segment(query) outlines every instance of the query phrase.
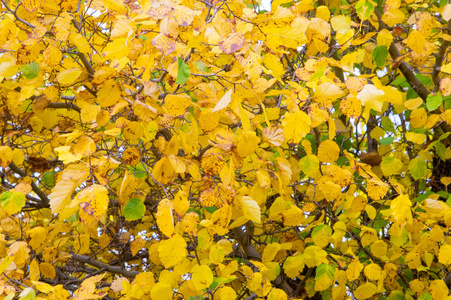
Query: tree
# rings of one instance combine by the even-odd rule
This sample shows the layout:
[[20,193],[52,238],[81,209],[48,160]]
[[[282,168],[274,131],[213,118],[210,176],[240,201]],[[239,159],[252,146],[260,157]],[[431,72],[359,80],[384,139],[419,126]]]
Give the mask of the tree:
[[451,117],[451,5],[444,1],[351,1],[275,0],[267,7],[250,0],[177,0],[145,1],[1,0],[0,44],[1,134],[0,159],[0,296],[4,299],[174,299],[348,299],[444,299],[449,296],[451,255],[450,147]]

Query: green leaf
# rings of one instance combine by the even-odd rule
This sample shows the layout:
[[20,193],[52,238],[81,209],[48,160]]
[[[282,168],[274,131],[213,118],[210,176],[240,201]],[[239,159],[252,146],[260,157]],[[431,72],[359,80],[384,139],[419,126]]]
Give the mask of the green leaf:
[[314,228],[312,232],[311,236],[314,237],[323,230],[325,230],[328,235],[330,235],[332,234],[332,230],[330,226],[328,225],[326,225],[322,224],[324,225],[319,225],[315,227]]
[[417,299],[420,300],[433,300],[433,299],[430,293],[428,292],[427,292],[423,294]]
[[371,14],[374,10],[374,5],[369,1],[363,0],[359,0],[356,5],[356,10],[359,16],[364,20],[368,19],[371,15]]
[[204,210],[207,211],[207,212],[212,214],[214,212],[218,209],[216,206],[212,206],[210,207],[204,207]]
[[441,104],[443,100],[442,94],[439,92],[434,95],[432,93],[428,95],[427,100],[426,106],[429,111],[432,111],[438,108]]
[[203,72],[207,73],[210,72],[210,68],[209,68],[201,61],[198,61],[194,62],[195,67],[200,71]]
[[320,291],[326,290],[333,282],[333,280],[336,270],[332,265],[322,263],[316,268],[316,272],[315,281],[316,281],[315,290]]
[[326,66],[324,66],[320,67],[310,78],[310,81],[314,81],[315,79],[320,78],[324,76],[324,71],[325,73]]
[[6,212],[11,215],[17,213],[22,209],[25,204],[25,196],[23,193],[17,192],[8,191],[1,194],[0,199],[1,205]]
[[36,293],[34,289],[30,287],[28,287],[23,290],[19,296],[20,296],[19,300],[32,300],[36,299]]
[[190,70],[182,58],[179,57],[178,60],[178,72],[177,77],[176,84],[182,84],[186,82],[188,77],[190,76]]
[[440,159],[445,160],[445,156],[447,148],[446,147],[443,143],[439,142],[437,142],[434,146],[436,153],[440,158]]
[[41,179],[42,184],[43,184],[48,187],[53,188],[55,184],[55,173],[53,172],[46,172],[43,174],[42,181]]
[[310,177],[313,177],[318,173],[319,169],[319,159],[314,155],[308,155],[303,157],[300,161],[300,165],[301,171],[305,174]]
[[37,62],[32,62],[32,63],[25,65],[23,65],[20,69],[24,76],[28,79],[33,79],[37,77],[40,71],[40,70],[39,66]]
[[390,176],[395,174],[402,168],[403,164],[400,160],[395,158],[391,156],[387,156],[382,159],[381,167],[382,171],[385,176]]
[[144,167],[142,163],[142,161],[135,166],[131,166],[129,165],[127,166],[129,170],[134,176],[135,178],[140,179],[145,178],[147,175],[146,169]]
[[393,143],[394,139],[393,135],[392,137],[386,137],[379,140],[381,141],[379,141],[381,145],[388,145],[392,143]]
[[424,177],[426,173],[426,170],[427,166],[426,161],[418,157],[410,161],[409,165],[409,169],[410,173],[415,180],[416,180],[420,179]]
[[386,45],[381,45],[377,46],[373,49],[372,54],[373,59],[378,67],[381,68],[386,65],[386,61],[388,54],[388,49]]
[[144,35],[139,35],[138,38],[145,41],[149,38],[148,37]]
[[390,131],[388,132],[396,133],[393,122],[392,121],[389,117],[385,116],[384,115],[381,119],[381,123],[382,127],[385,131]]
[[406,299],[403,292],[399,291],[393,291],[390,293],[389,300],[404,300]]
[[124,209],[124,215],[126,219],[127,220],[131,221],[133,220],[137,220],[143,217],[145,212],[145,206],[141,199],[135,198],[131,198],[125,206]]

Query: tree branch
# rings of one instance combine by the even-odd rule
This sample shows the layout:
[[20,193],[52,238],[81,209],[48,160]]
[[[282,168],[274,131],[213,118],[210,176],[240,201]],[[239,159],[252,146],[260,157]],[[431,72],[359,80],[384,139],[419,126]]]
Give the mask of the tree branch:
[[[92,66],[88,59],[84,53],[78,52],[77,54],[81,61],[84,66],[88,72],[88,73],[92,78],[94,75],[94,71]],[[77,22],[74,17],[71,21],[78,31],[81,31],[81,28],[78,22]]]
[[[36,185],[34,181],[31,181],[31,185],[33,192],[35,192],[41,200],[42,201],[41,206],[43,208],[49,208],[50,199],[48,197],[45,192],[44,192]],[[22,177],[23,177],[27,176],[26,172],[20,169],[15,163],[11,162],[9,166],[12,171],[13,171]]]
[[[418,79],[413,71],[407,63],[401,60],[399,68],[401,72],[404,76],[409,84],[416,93],[425,101],[430,93],[430,92]],[[389,52],[393,60],[396,60],[402,56],[393,41],[389,47]],[[387,25],[383,21],[380,12],[376,9],[374,11],[378,19],[380,29],[389,29]]]
[[72,109],[80,113],[81,111],[80,107],[79,107],[75,104],[71,102],[65,102],[67,103],[59,102],[51,102],[47,107],[47,108],[64,109]]
[[[439,75],[444,58],[445,54],[448,49],[450,42],[447,40],[443,40],[438,52],[436,56],[436,60],[432,72],[431,77],[432,75],[432,81],[433,81],[435,85],[434,84],[433,92],[437,92],[439,88],[439,84],[440,80]],[[451,33],[451,18],[447,23],[447,30],[448,34]]]
[[128,277],[132,278],[141,273],[137,271],[129,271],[124,269],[120,267],[112,266],[106,264],[93,259],[87,256],[77,254],[73,254],[72,258],[79,262],[85,263],[103,270],[113,273],[123,275],[124,277]]
[[36,26],[24,20],[17,15],[16,11],[12,10],[6,3],[4,0],[1,0],[1,2],[9,12],[13,14],[16,20],[26,25],[32,29],[34,31],[33,29],[37,27]]

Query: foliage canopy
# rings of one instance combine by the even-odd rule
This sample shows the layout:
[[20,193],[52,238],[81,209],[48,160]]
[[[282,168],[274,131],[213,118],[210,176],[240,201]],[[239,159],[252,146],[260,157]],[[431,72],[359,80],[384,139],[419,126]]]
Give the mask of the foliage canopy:
[[1,0],[0,49],[0,172],[0,297],[27,299],[258,299],[318,298],[327,299],[445,299],[449,295],[451,255],[450,145],[451,105],[451,5],[445,1],[381,0],[272,1],[268,12],[252,0],[163,0],[159,1],[83,0]]

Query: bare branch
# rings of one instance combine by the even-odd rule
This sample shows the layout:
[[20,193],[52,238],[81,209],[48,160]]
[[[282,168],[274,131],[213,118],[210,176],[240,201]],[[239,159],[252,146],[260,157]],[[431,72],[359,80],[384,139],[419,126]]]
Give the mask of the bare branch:
[[109,272],[122,275],[125,277],[128,277],[132,278],[139,274],[141,273],[137,271],[129,271],[124,269],[120,267],[112,266],[106,264],[93,259],[87,256],[77,254],[73,254],[72,258],[80,262],[89,264],[90,265]]

